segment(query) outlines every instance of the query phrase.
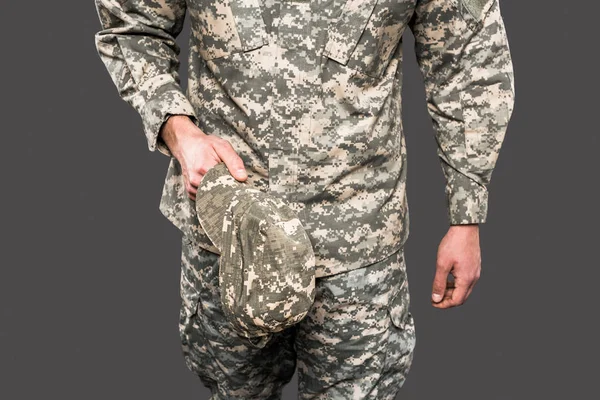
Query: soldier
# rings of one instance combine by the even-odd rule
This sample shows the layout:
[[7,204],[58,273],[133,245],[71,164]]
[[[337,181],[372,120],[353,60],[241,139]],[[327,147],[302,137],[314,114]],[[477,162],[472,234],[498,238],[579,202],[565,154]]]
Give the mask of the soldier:
[[[182,255],[180,332],[186,364],[212,392],[212,399],[277,399],[298,366],[299,396],[303,399],[394,399],[405,380],[414,356],[415,328],[410,308],[404,249],[410,226],[406,198],[406,148],[401,119],[402,35],[407,27],[415,34],[415,51],[425,85],[427,108],[435,128],[437,150],[446,182],[449,228],[439,247],[431,303],[439,309],[464,304],[480,274],[479,224],[486,222],[489,182],[513,110],[514,98],[513,66],[498,0],[95,0],[102,28],[95,36],[97,50],[121,96],[140,114],[149,149],[159,151],[170,158],[159,209],[182,233]],[[219,162],[224,162],[235,179],[286,201],[298,214],[315,250],[316,297],[310,311],[300,322],[274,335],[261,347],[234,332],[223,316],[218,278],[219,253],[199,223],[195,201],[202,177]],[[180,88],[177,38],[187,12],[191,19],[188,90]]]

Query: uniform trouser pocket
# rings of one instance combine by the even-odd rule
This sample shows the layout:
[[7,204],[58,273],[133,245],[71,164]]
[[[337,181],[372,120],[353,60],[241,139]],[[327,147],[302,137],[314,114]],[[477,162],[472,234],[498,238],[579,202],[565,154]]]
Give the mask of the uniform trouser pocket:
[[301,399],[327,398],[393,400],[405,380],[411,365],[414,346],[414,322],[409,311],[408,282],[403,251],[399,250],[379,262],[357,269],[318,279],[316,300],[307,317],[299,323],[296,344],[298,354],[299,394]]
[[293,344],[294,330],[290,329],[276,333],[264,348],[257,348],[233,331],[223,312],[218,284],[219,255],[206,250],[184,237],[182,243],[181,295],[182,299],[179,328],[183,353],[186,365],[211,391],[215,399],[228,399],[232,398],[249,399],[279,399],[282,388],[293,376],[296,364]]
[[385,367],[390,377],[394,377],[393,382],[399,387],[403,385],[412,364],[416,340],[414,319],[409,309],[410,303],[409,283],[408,282],[404,253],[401,251],[398,255],[397,261],[401,266],[400,283],[394,296],[387,308],[392,325],[388,341],[387,352],[385,360]]

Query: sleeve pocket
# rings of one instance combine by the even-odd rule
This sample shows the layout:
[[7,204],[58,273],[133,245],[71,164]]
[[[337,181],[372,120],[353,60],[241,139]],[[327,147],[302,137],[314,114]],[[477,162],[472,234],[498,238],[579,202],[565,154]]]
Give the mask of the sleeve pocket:
[[458,0],[460,12],[463,17],[467,23],[468,28],[473,31],[477,30],[482,28],[484,16],[488,13],[490,9],[498,0]]

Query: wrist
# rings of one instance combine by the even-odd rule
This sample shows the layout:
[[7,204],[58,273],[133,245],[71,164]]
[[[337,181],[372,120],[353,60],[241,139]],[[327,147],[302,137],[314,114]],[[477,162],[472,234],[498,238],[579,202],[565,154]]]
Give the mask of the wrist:
[[454,231],[461,232],[465,232],[478,231],[479,229],[479,224],[477,223],[472,223],[470,224],[456,224],[450,225],[449,229]]
[[469,242],[474,241],[478,242],[480,233],[479,228],[479,224],[463,224],[459,225],[451,225],[448,230],[448,235],[452,237],[459,238],[464,241],[468,241]]
[[202,132],[190,118],[186,115],[171,115],[170,114],[161,128],[159,134],[160,139],[164,142],[173,154],[177,153],[177,150],[182,137],[191,133],[197,134]]
[[162,126],[160,130],[159,135],[163,140],[168,140],[175,136],[176,132],[179,131],[182,126],[185,126],[186,123],[193,123],[190,118],[186,115],[169,115]]

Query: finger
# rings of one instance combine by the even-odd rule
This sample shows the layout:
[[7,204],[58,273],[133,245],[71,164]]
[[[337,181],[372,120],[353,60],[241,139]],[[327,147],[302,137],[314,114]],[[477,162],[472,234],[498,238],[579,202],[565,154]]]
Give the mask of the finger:
[[467,291],[465,301],[469,298],[470,295],[474,288],[477,281],[478,280],[473,280]]
[[452,294],[452,296],[450,302],[451,305],[454,306],[462,305],[466,299],[468,289],[472,285],[459,282],[458,282]]
[[187,194],[190,199],[195,200],[195,198],[197,194],[197,188],[191,185],[189,181],[187,182],[186,183],[186,190]]
[[444,293],[447,287],[448,280],[448,276],[451,266],[443,263],[438,262],[436,267],[436,271],[433,283],[432,294],[431,298],[434,303],[439,303],[444,297]]
[[449,278],[452,277],[452,273],[448,274],[448,279],[446,283],[446,288],[455,288],[456,286],[455,280]]
[[469,280],[461,280],[460,278],[452,281],[448,280],[447,284],[448,288],[452,288],[446,290],[443,300],[435,306],[438,308],[446,308],[455,307],[464,304],[466,300],[470,294],[477,280],[476,278]]
[[193,189],[194,189],[194,193],[196,193],[196,191],[204,175],[197,172],[193,172],[195,173],[190,174],[188,181],[190,186],[189,187]]
[[226,165],[229,171],[235,179],[242,181],[247,178],[247,173],[243,161],[235,151],[229,141],[225,140],[220,140],[213,146],[216,152],[219,157]]
[[471,285],[468,289],[466,295],[465,300],[468,299],[472,291],[473,291],[474,285]]
[[[436,303],[432,301],[432,305],[437,308],[446,308],[451,307],[452,297],[452,295],[455,289],[451,287],[445,290],[443,299],[440,302]],[[447,283],[451,283],[450,281]]]

